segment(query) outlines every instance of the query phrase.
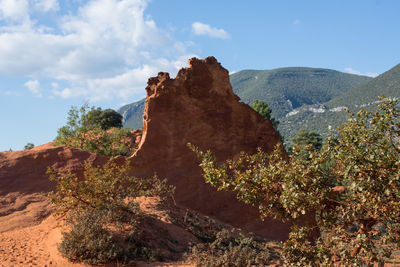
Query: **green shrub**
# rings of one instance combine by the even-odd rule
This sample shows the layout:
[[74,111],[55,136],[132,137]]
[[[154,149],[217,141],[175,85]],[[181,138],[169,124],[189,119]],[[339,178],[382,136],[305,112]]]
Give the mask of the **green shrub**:
[[238,238],[232,237],[232,233],[225,229],[221,230],[223,231],[218,232],[213,242],[207,243],[200,243],[192,247],[190,252],[186,257],[187,260],[194,263],[199,266],[213,266],[228,267],[235,266],[239,267],[250,266],[266,266],[270,261],[270,254],[266,243],[253,240],[251,237],[246,237],[241,234]]
[[293,226],[289,235],[289,239],[283,243],[282,247],[281,258],[287,265],[292,266],[330,266],[330,263],[332,256],[330,249],[325,246],[321,246],[320,241],[318,241],[314,244],[307,238],[309,234],[309,230],[307,227],[303,227]]
[[133,137],[129,129],[123,129],[113,128],[105,131],[98,128],[87,132],[81,132],[69,137],[63,138],[56,140],[55,145],[64,145],[77,148],[86,151],[110,157],[120,155],[124,156],[128,156],[132,155],[137,148],[137,144],[134,143]]
[[297,133],[295,139],[294,137],[291,141],[292,145],[289,149],[289,153],[294,153],[304,160],[309,160],[309,152],[312,151],[318,151],[322,148],[323,142],[321,135],[313,131],[307,131],[304,129],[300,129]]
[[59,249],[62,255],[73,262],[81,262],[87,264],[97,264],[111,261],[121,257],[123,253],[123,249],[114,242],[112,234],[104,228],[101,222],[104,219],[98,210],[89,210],[82,213],[76,212],[67,218],[67,223],[72,229],[68,232],[62,232],[62,241],[59,246]]
[[56,208],[56,214],[66,216],[66,223],[69,231],[64,233],[59,249],[63,255],[72,261],[77,261],[92,264],[104,263],[118,259],[123,262],[128,262],[135,259],[150,260],[160,259],[160,254],[150,249],[140,238],[140,229],[144,214],[140,210],[134,199],[140,196],[151,196],[156,195],[164,198],[173,193],[173,187],[167,185],[165,180],[161,181],[155,176],[148,179],[140,179],[129,175],[130,168],[128,159],[122,167],[111,160],[103,166],[94,167],[89,162],[85,162],[84,179],[79,179],[77,175],[66,170],[55,171],[54,169],[48,168],[49,179],[57,182],[57,190],[49,194],[49,198]]
[[129,156],[133,154],[137,147],[134,141],[134,137],[129,129],[125,129],[121,128],[121,115],[110,109],[102,110],[99,108],[95,109],[93,106],[90,110],[87,104],[78,109],[76,107],[72,107],[68,113],[67,124],[58,130],[58,134],[55,141],[55,145],[63,145],[73,147],[90,152],[110,157],[120,155],[125,156]]

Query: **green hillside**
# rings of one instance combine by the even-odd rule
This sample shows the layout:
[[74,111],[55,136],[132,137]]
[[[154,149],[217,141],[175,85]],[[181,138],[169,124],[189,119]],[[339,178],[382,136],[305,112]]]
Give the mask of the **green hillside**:
[[342,95],[333,99],[326,104],[330,107],[335,107],[345,105],[349,106],[350,108],[362,105],[376,101],[378,96],[384,95],[390,97],[400,97],[400,64],[396,65],[396,66],[382,74],[362,85],[363,86],[356,87]]
[[282,68],[270,70],[245,70],[235,73],[230,77],[231,83],[235,93],[246,103],[252,103],[254,99],[267,100],[272,110],[272,116],[278,119],[283,117],[292,110],[304,105],[318,104],[326,102],[344,93],[353,88],[361,85],[370,80],[372,78],[339,72],[334,70],[317,68],[290,67],[292,68]]
[[[251,103],[256,99],[267,100],[272,110],[272,116],[280,120],[285,117],[286,114],[300,106],[326,102],[337,96],[338,96],[351,89],[365,83],[372,79],[364,76],[342,73],[334,70],[315,68],[292,67],[290,68],[282,68],[270,70],[245,70],[235,73],[230,76],[230,80],[234,91],[241,99],[244,103]],[[118,111],[124,116],[124,126],[134,129],[143,127],[142,122],[142,118],[144,107],[144,99],[137,102],[121,107]]]
[[329,126],[333,129],[346,121],[346,116],[344,108],[348,109],[352,112],[356,112],[363,108],[369,110],[373,110],[376,105],[378,96],[384,95],[388,97],[395,97],[400,98],[400,64],[386,72],[360,86],[356,87],[329,101],[321,105],[314,105],[304,106],[292,111],[280,120],[279,131],[285,136],[285,140],[289,140],[294,137],[298,130],[302,128],[315,131],[326,137],[329,131]]

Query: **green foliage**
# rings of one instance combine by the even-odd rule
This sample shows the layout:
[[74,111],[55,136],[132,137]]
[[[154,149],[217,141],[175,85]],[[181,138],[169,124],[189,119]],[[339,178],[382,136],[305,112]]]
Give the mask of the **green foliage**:
[[265,119],[267,119],[271,121],[272,125],[275,130],[279,135],[280,137],[280,139],[283,143],[283,137],[278,130],[279,121],[271,117],[271,112],[272,112],[267,102],[265,101],[261,101],[257,99],[255,100],[254,101],[252,105],[249,105],[256,111]]
[[122,116],[113,110],[107,109],[102,111],[100,107],[96,109],[93,106],[90,111],[87,103],[78,110],[76,107],[72,107],[68,113],[67,124],[58,130],[58,135],[55,142],[56,145],[65,145],[106,156],[118,156],[116,155],[128,156],[132,155],[137,146],[132,138],[130,130],[120,128]]
[[309,132],[304,129],[300,129],[295,138],[292,139],[293,146],[294,145],[304,147],[308,145],[311,145],[312,149],[317,151],[321,149],[322,147],[322,138],[319,134],[312,131]]
[[79,179],[77,175],[66,170],[55,171],[49,167],[47,172],[51,180],[57,182],[57,190],[49,194],[49,199],[55,206],[57,215],[67,216],[66,222],[71,231],[64,233],[59,249],[63,255],[72,261],[77,261],[92,264],[104,263],[117,259],[127,262],[134,259],[154,259],[157,254],[152,252],[143,241],[139,241],[140,227],[143,215],[134,199],[140,196],[151,196],[156,195],[165,197],[173,193],[173,188],[167,185],[165,180],[161,181],[155,176],[149,179],[140,179],[129,175],[130,169],[128,160],[121,166],[110,160],[104,166],[94,167],[89,162],[85,162],[84,179]]
[[277,131],[277,128],[279,123],[280,122],[271,117],[271,109],[270,109],[267,101],[261,101],[257,99],[255,100],[254,101],[252,105],[249,105],[256,111],[265,119],[267,119],[271,121],[273,125],[273,126]]
[[68,217],[67,224],[71,227],[71,231],[63,233],[62,241],[59,246],[59,249],[62,255],[73,262],[81,262],[87,264],[96,264],[108,262],[116,259],[122,256],[123,252],[122,247],[116,245],[111,233],[105,229],[100,222],[104,218],[97,212],[91,211],[87,211],[83,213],[76,212]]
[[250,237],[246,237],[242,234],[237,238],[232,237],[232,235],[228,230],[224,229],[222,231],[218,232],[214,241],[210,243],[200,243],[192,247],[190,252],[187,256],[187,260],[194,263],[199,266],[214,266],[227,267],[236,266],[240,267],[249,266],[266,266],[270,261],[270,254],[266,242],[255,241]]
[[217,164],[210,151],[202,152],[194,148],[198,156],[202,158],[202,167],[206,181],[220,190],[232,190],[236,192],[238,199],[248,204],[258,206],[262,217],[268,216],[284,220],[297,218],[303,214],[316,214],[317,225],[325,234],[314,243],[304,243],[304,232],[311,231],[310,226],[294,231],[284,247],[287,254],[284,258],[291,264],[300,259],[304,262],[318,262],[331,265],[338,261],[347,266],[356,266],[373,262],[384,263],[395,249],[399,249],[400,241],[400,230],[398,222],[400,211],[400,111],[397,107],[397,99],[381,99],[376,112],[362,110],[355,115],[349,113],[349,120],[328,138],[327,142],[320,151],[308,150],[308,161],[303,160],[296,152],[287,159],[282,155],[282,149],[278,146],[273,153],[268,155],[260,150],[254,155],[241,154],[239,159],[221,165]]
[[295,225],[292,227],[291,232],[287,241],[283,243],[281,256],[286,265],[295,266],[311,266],[315,267],[320,266],[330,266],[332,255],[330,251],[330,247],[322,246],[319,239],[315,245],[307,238],[310,230],[306,227],[299,227]]
[[24,146],[24,150],[29,150],[35,147],[33,143],[28,143]]
[[100,128],[103,130],[107,130],[111,128],[122,128],[122,115],[121,115],[117,112],[111,109],[102,110],[99,106],[97,109],[93,108],[84,116],[83,121],[83,126],[86,128],[91,129]]
[[297,150],[295,153],[303,159],[308,160],[309,160],[308,156],[310,150],[317,151],[319,151],[322,147],[323,142],[322,141],[322,137],[318,134],[312,131],[309,132],[304,129],[300,129],[296,136],[296,137],[291,140],[291,142],[293,145],[290,150],[292,151]]

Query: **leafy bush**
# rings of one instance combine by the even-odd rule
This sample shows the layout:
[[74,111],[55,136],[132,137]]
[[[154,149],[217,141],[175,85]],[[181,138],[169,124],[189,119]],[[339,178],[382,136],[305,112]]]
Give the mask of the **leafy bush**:
[[322,147],[323,143],[321,135],[313,131],[307,131],[304,129],[300,129],[297,133],[295,138],[292,139],[291,142],[294,145],[288,149],[290,153],[294,151],[294,150],[298,150],[295,153],[301,158],[305,160],[309,160],[309,154],[310,150],[319,151]]
[[72,261],[77,261],[92,264],[104,263],[117,259],[127,262],[133,259],[156,259],[159,255],[149,249],[145,243],[140,241],[140,226],[143,215],[134,199],[140,196],[149,196],[156,195],[165,197],[173,193],[173,188],[167,185],[165,180],[161,181],[155,176],[148,179],[139,179],[129,175],[130,169],[128,160],[121,166],[110,160],[104,166],[94,167],[87,161],[85,165],[84,179],[79,179],[77,175],[66,170],[47,169],[51,180],[57,182],[57,190],[49,194],[49,198],[56,208],[56,214],[66,216],[66,222],[71,231],[64,232],[59,249],[63,255]]
[[192,247],[190,252],[187,256],[187,260],[201,266],[216,266],[225,267],[236,266],[240,267],[245,266],[266,266],[270,261],[270,254],[267,246],[265,242],[258,242],[249,237],[241,235],[237,238],[232,237],[232,235],[228,230],[224,229],[222,231],[218,232],[214,241],[210,243],[200,243]]
[[217,164],[211,152],[202,152],[192,146],[197,155],[203,159],[201,164],[206,182],[222,190],[232,190],[236,192],[238,199],[248,204],[258,206],[262,217],[268,216],[283,220],[295,219],[304,214],[315,214],[316,224],[324,234],[314,242],[305,243],[306,235],[314,226],[295,228],[284,247],[286,264],[295,264],[299,262],[318,263],[329,265],[340,263],[346,266],[357,266],[374,262],[383,264],[395,250],[400,248],[400,228],[398,222],[400,214],[400,111],[397,107],[397,99],[380,98],[378,108],[374,113],[362,110],[355,115],[349,113],[349,120],[328,138],[321,151],[309,150],[307,162],[295,153],[287,159],[282,154],[282,148],[278,146],[273,153],[268,155],[260,150],[254,155],[242,154],[236,161],[231,160],[224,164]]
[[[332,255],[330,251],[330,247],[325,246],[321,246],[321,241],[318,239],[314,245],[308,238],[309,234],[309,230],[307,227],[303,227],[293,226],[291,232],[287,241],[283,243],[281,256],[283,260],[287,265],[294,266],[330,266]],[[325,241],[328,242],[329,240]]]
[[82,262],[88,264],[96,264],[110,261],[121,257],[123,253],[123,249],[114,242],[112,234],[104,228],[101,222],[104,219],[98,211],[89,210],[82,213],[76,212],[68,217],[67,224],[71,227],[71,231],[63,233],[62,241],[59,246],[59,250],[63,256],[74,262]]
[[56,140],[55,145],[64,145],[74,147],[86,151],[110,157],[119,155],[126,156],[131,156],[137,147],[137,144],[134,143],[133,137],[129,129],[123,129],[113,128],[107,131],[104,131],[100,129],[96,129],[86,132],[81,132],[75,135],[65,138]]
[[67,124],[59,129],[55,142],[56,145],[64,145],[74,147],[79,149],[106,156],[118,156],[116,155],[131,156],[137,147],[134,141],[130,129],[117,128],[122,126],[121,121],[122,116],[112,110],[108,109],[103,111],[99,108],[95,109],[93,106],[90,111],[87,104],[78,109],[72,106],[68,114]]

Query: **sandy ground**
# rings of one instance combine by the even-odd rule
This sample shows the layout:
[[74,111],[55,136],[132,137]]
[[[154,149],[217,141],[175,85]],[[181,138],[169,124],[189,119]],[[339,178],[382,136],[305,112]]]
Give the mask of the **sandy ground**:
[[[59,222],[52,216],[50,216],[39,225],[11,231],[3,233],[0,233],[0,267],[27,266],[45,266],[80,267],[86,265],[80,264],[76,264],[69,262],[61,256],[57,249],[57,244],[61,239],[61,230]],[[193,266],[193,265],[181,263],[155,263],[137,262],[134,266],[189,266]],[[107,265],[108,266],[118,266],[117,264]]]
[[59,225],[54,216],[50,216],[39,225],[11,231],[0,234],[0,266],[8,267],[15,266],[66,266],[85,266],[83,265],[70,263],[63,258],[61,256],[57,250],[57,244],[61,237],[61,231]]
[[[37,225],[25,227],[23,224],[17,229],[8,230],[11,228],[6,224],[6,220],[0,221],[0,225],[5,225],[0,233],[0,267],[27,266],[47,266],[78,267],[86,265],[81,264],[74,264],[63,258],[57,248],[57,244],[61,241],[62,233],[62,220],[58,219],[54,216],[50,215],[42,221],[36,220]],[[186,233],[180,228],[166,222],[163,218],[162,220],[157,220],[161,225],[155,225],[155,227],[162,227],[166,226],[169,230],[170,234],[174,234],[178,235],[183,239],[187,239],[187,243],[192,239],[190,234]],[[190,266],[194,265],[176,262],[154,262],[150,263],[144,262],[137,262],[133,265],[106,264],[105,266]],[[160,219],[163,212],[154,207],[158,205],[154,200],[145,198],[141,200],[141,206],[145,211],[156,215]],[[25,209],[17,211],[25,215],[35,213],[33,210],[37,209],[37,205],[28,205]],[[11,214],[3,217],[14,218],[16,214]],[[48,205],[42,202],[41,208]],[[31,224],[34,222],[31,219]]]

